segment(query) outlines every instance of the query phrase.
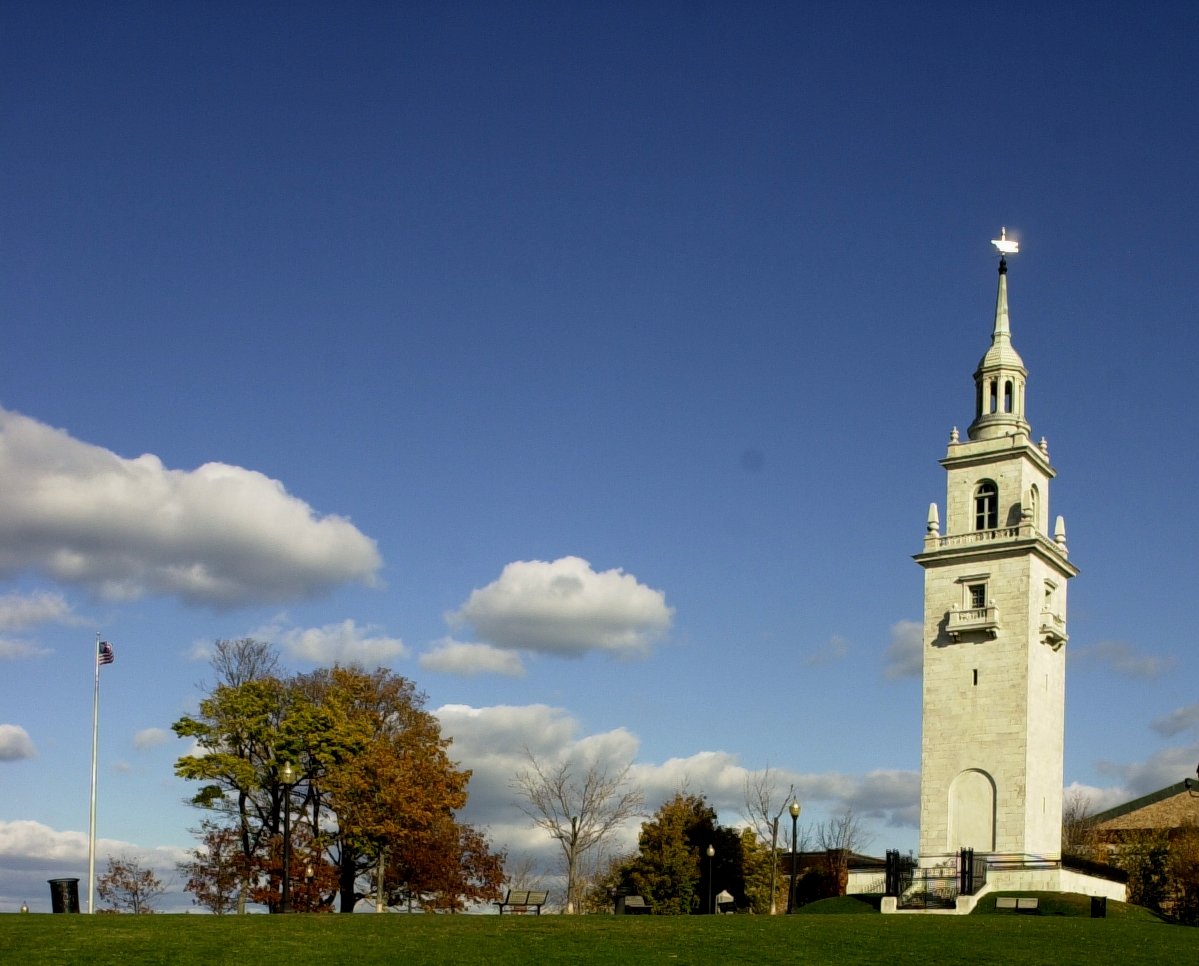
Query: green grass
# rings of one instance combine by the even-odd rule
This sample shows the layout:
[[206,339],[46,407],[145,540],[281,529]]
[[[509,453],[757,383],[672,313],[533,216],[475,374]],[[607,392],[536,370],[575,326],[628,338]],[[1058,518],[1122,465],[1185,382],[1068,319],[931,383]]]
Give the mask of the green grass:
[[[1036,915],[1043,916],[1090,917],[1090,898],[1082,895],[1047,892],[1005,892],[983,896],[974,912],[975,915],[990,915],[1009,916],[1015,914],[1023,915],[1027,913],[1015,913],[1011,910],[1000,910],[995,907],[998,895],[1028,897],[1038,897],[1039,907]],[[1157,921],[1157,917],[1144,908],[1108,900],[1106,913],[1107,919],[1134,920],[1145,922]]]
[[211,917],[195,915],[124,916],[0,915],[0,962],[32,966],[44,964],[145,966],[150,963],[210,966],[316,966],[320,964],[388,964],[452,966],[456,964],[689,964],[930,964],[1116,964],[1132,966],[1194,961],[1199,932],[1139,916],[1095,920],[1077,915],[886,916],[830,913],[771,917],[739,916],[710,917],[412,916],[400,915]]

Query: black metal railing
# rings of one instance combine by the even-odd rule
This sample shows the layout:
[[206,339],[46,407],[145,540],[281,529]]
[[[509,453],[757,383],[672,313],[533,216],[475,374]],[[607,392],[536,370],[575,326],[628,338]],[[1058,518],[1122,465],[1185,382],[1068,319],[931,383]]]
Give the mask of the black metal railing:
[[903,870],[904,858],[896,852],[887,854],[887,895],[897,896],[899,908],[954,908],[958,895],[973,895],[986,884],[988,863],[986,855],[976,855],[973,849],[963,849],[959,854],[940,866]]

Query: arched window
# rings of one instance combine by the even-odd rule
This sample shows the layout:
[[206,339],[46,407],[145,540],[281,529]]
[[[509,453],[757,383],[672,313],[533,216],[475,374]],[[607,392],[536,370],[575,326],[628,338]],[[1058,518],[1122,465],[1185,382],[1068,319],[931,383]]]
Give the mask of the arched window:
[[1011,380],[1006,380],[1004,384],[1004,393],[1003,412],[1010,413],[1013,411],[1013,385]]
[[1029,488],[1029,506],[1032,522],[1034,526],[1040,529],[1040,508],[1039,506],[1040,500],[1038,487],[1034,484]]
[[975,527],[977,531],[994,529],[998,528],[998,493],[996,484],[988,479],[979,483],[975,493]]

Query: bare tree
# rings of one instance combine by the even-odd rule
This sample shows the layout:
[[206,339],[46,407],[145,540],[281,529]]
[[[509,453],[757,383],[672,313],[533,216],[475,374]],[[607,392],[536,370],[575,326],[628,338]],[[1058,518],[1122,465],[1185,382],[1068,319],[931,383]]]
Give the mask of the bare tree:
[[1061,849],[1063,853],[1084,858],[1093,858],[1094,846],[1094,831],[1091,819],[1091,807],[1089,799],[1081,789],[1073,788],[1064,796],[1062,814],[1062,838]]
[[543,877],[542,873],[533,857],[526,853],[511,859],[505,865],[505,880],[509,888],[519,891],[531,890],[540,891],[543,887]]
[[217,684],[235,688],[249,681],[273,676],[279,668],[279,655],[272,644],[251,638],[234,640],[217,640],[209,663],[217,675]]
[[[778,787],[776,777],[768,766],[763,771],[747,775],[744,786],[746,816],[759,840],[770,843],[770,915],[777,914],[779,820],[795,796],[794,784],[789,785],[787,794],[778,802]],[[784,828],[784,847],[789,844],[790,832]]]
[[858,815],[848,805],[843,811],[830,817],[827,821],[816,826],[816,837],[819,848],[826,850],[842,850],[848,852],[854,852],[867,847],[872,837],[865,830]]
[[629,819],[641,813],[644,807],[644,793],[632,785],[629,775],[630,763],[613,772],[604,762],[592,761],[585,769],[567,760],[555,766],[540,760],[526,747],[527,767],[518,772],[510,785],[520,796],[519,806],[536,824],[560,844],[566,866],[567,880],[566,913],[573,914],[578,906],[576,895],[581,858],[598,845],[615,829]]
[[151,869],[141,867],[139,860],[123,855],[119,857],[108,856],[108,871],[97,879],[97,885],[100,898],[109,904],[114,911],[126,911],[137,914],[154,912],[151,903],[165,892],[166,886]]

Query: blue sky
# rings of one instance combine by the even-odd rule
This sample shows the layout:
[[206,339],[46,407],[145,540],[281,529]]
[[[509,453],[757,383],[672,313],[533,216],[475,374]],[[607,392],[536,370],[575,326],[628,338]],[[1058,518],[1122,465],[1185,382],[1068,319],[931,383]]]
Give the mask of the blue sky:
[[1009,272],[1013,340],[1029,369],[1028,418],[1058,467],[1049,511],[1066,516],[1072,562],[1065,780],[1105,806],[1192,775],[1199,752],[1193,608],[1198,530],[1188,481],[1199,476],[1195,393],[1198,115],[1193,68],[1199,15],[1182,3],[1096,10],[1088,4],[109,4],[8,3],[0,14],[0,735],[0,909],[48,906],[46,877],[85,874],[93,648],[97,631],[115,644],[117,663],[103,671],[99,815],[100,851],[129,851],[167,869],[199,820],[171,766],[186,749],[167,729],[197,702],[212,641],[254,635],[275,641],[294,671],[341,659],[386,665],[418,682],[474,777],[468,816],[516,853],[551,861],[506,788],[525,742],[540,753],[632,760],[653,806],[680,786],[709,795],[725,823],[738,823],[745,773],[769,767],[805,801],[804,825],[851,805],[867,823],[871,849],[915,848],[919,757],[918,553],[929,501],[944,502],[943,455],[950,428],[972,418],[972,371],[988,344],[996,281],[991,239],[1003,224],[1023,245]]

